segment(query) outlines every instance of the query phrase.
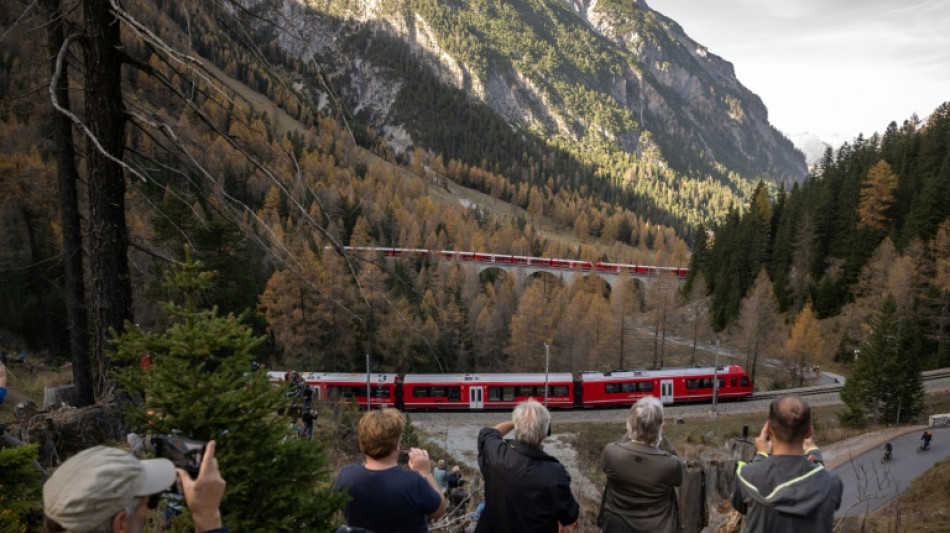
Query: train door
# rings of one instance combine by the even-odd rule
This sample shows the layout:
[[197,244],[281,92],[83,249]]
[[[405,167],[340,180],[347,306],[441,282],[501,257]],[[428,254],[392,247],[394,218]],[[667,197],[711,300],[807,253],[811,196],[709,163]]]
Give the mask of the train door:
[[484,409],[484,387],[478,386],[469,387],[469,395],[470,409]]
[[660,380],[660,399],[663,404],[672,404],[674,401],[673,384],[673,380]]

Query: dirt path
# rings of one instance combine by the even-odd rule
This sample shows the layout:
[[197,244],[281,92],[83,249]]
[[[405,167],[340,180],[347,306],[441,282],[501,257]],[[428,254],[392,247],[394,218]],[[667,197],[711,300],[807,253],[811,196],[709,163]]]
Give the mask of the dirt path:
[[[478,472],[477,455],[477,436],[483,424],[460,423],[453,421],[451,415],[446,415],[445,419],[440,421],[418,421],[414,419],[414,425],[424,432],[426,436],[452,455],[456,461]],[[572,434],[554,434],[544,440],[544,451],[556,458],[565,466],[572,478],[572,491],[578,497],[599,501],[600,491],[581,471],[577,463],[577,453],[570,444]],[[504,415],[499,412],[499,423]]]

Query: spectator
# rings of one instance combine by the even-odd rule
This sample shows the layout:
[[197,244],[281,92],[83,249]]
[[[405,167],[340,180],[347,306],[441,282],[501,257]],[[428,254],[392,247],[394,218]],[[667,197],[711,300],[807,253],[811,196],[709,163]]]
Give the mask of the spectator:
[[[546,408],[535,400],[531,399],[521,403],[513,410],[512,421],[503,422],[492,428],[483,428],[478,437],[478,462],[485,484],[485,508],[475,529],[476,533],[503,533],[507,532],[530,533],[550,533],[559,531],[559,527],[575,524],[579,516],[579,506],[570,489],[571,478],[565,468],[554,458],[542,451],[542,442],[550,428],[550,414]],[[504,435],[514,430],[514,440],[504,440]]]
[[0,406],[4,403],[6,395],[6,391],[7,377],[6,367],[0,362]]
[[445,460],[440,459],[437,464],[436,468],[434,470],[433,475],[436,482],[437,487],[440,492],[444,492],[447,487],[447,483],[446,479],[448,473],[445,467],[446,465]]
[[757,453],[750,464],[739,463],[736,482],[731,499],[733,507],[745,516],[745,532],[832,532],[834,528],[834,515],[841,503],[843,484],[836,474],[825,469],[821,454],[814,442],[809,406],[797,396],[785,395],[773,401],[769,410],[769,417],[756,440]]
[[308,441],[312,439],[314,428],[314,421],[316,418],[315,413],[309,409],[304,412],[302,416],[302,420],[304,424],[304,428],[303,433],[306,437]]
[[399,446],[406,423],[398,410],[389,408],[366,413],[359,422],[358,435],[360,449],[366,456],[365,465],[346,465],[333,482],[334,488],[350,497],[343,510],[347,526],[364,528],[375,533],[424,533],[428,531],[427,518],[437,519],[445,512],[446,503],[432,475],[428,452],[414,447],[409,450],[409,472],[398,466]]
[[456,465],[452,468],[451,472],[446,477],[446,484],[449,489],[456,489],[460,488],[465,481],[462,477],[460,471],[460,467]]
[[[155,496],[168,489],[175,480],[176,471],[172,462],[163,458],[140,461],[130,454],[115,448],[98,446],[80,452],[62,464],[44,484],[43,497],[47,531],[76,533],[141,532],[145,529],[147,511]],[[208,443],[197,478],[193,480],[183,469],[177,472],[197,533],[227,533],[222,524],[219,506],[226,484],[220,475],[214,455],[215,442]]]
[[303,405],[305,409],[311,409],[312,405],[313,391],[308,385],[304,385],[303,395],[304,399]]
[[663,415],[663,404],[655,396],[646,396],[633,405],[628,413],[626,439],[606,445],[601,458],[601,467],[607,478],[598,524],[605,533],[644,531],[670,533],[678,530],[674,504],[675,498],[674,488],[682,483],[684,472],[683,464],[674,456],[657,448],[662,439]]

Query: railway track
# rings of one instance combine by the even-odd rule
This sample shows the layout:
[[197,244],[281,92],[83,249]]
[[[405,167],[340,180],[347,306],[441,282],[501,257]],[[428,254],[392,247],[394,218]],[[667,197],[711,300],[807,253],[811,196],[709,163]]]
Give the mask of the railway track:
[[[750,400],[757,400],[772,399],[787,394],[795,394],[801,396],[812,396],[816,395],[840,392],[844,384],[829,384],[816,386],[755,393],[751,396]],[[934,381],[950,377],[950,368],[946,368],[922,372],[922,380],[924,384]]]

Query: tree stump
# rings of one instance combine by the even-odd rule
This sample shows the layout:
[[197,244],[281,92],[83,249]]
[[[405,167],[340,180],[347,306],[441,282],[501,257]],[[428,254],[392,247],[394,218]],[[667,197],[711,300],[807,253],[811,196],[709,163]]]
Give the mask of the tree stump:
[[741,527],[741,516],[731,507],[730,498],[736,482],[735,472],[739,461],[750,461],[755,453],[755,444],[747,440],[737,439],[731,439],[727,443],[725,451],[709,450],[702,452],[700,460],[705,477],[705,504],[708,511],[707,527],[704,531],[716,531],[722,533],[738,532]]
[[47,410],[65,405],[68,406],[75,405],[75,398],[76,390],[74,385],[58,387],[45,387],[44,392],[43,410]]
[[18,423],[8,428],[11,436],[25,443],[36,443],[40,444],[39,463],[48,466],[56,465],[61,460],[87,448],[111,441],[123,440],[127,432],[119,407],[115,403],[99,404],[81,408],[68,407],[40,412],[32,402],[23,402],[15,407],[15,413]]
[[680,531],[687,532],[699,532],[706,526],[707,514],[705,492],[704,472],[700,463],[693,461],[687,461],[682,485],[676,489],[679,508]]

